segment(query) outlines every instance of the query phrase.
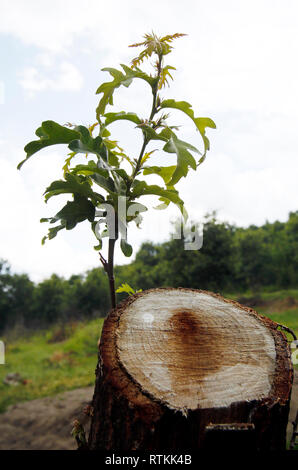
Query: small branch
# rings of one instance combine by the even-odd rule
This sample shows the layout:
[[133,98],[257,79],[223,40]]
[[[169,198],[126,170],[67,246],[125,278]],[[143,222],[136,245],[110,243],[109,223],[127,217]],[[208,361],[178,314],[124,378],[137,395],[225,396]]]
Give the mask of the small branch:
[[278,323],[277,325],[283,330],[289,332],[287,333],[291,334],[294,339],[294,341],[297,341],[297,338],[295,334],[292,329],[291,329],[288,327]]
[[132,179],[134,179],[138,172],[140,168],[142,158],[144,154],[146,147],[148,143],[148,142],[145,136],[144,135],[144,139],[142,147],[138,158],[136,167],[133,174]]
[[108,273],[108,263],[100,252],[99,251],[100,260],[103,266],[104,270]]

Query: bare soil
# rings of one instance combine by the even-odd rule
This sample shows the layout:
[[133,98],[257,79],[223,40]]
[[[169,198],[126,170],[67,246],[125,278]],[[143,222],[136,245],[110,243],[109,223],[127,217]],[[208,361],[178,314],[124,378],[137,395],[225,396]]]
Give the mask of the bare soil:
[[82,411],[91,401],[94,388],[89,386],[88,388],[82,388],[67,392],[54,396],[22,403],[9,407],[6,412],[0,415],[0,450],[74,450],[77,448],[75,440],[71,435],[72,424],[75,419],[78,419],[84,427],[88,436],[90,418]]
[[[93,387],[88,387],[67,392],[54,396],[22,403],[9,407],[7,411],[0,415],[0,450],[76,450],[76,443],[74,439],[71,435],[72,423],[76,418],[83,424],[87,436],[89,431],[90,419],[82,410],[91,402],[93,391]],[[288,429],[288,440],[290,439],[292,428],[291,422],[294,420],[298,406],[298,371],[296,371],[292,393],[291,405]]]

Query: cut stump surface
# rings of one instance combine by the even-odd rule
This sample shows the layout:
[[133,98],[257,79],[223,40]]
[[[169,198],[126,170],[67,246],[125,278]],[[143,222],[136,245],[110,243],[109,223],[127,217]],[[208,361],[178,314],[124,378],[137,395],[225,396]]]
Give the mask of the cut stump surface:
[[121,363],[136,382],[156,399],[168,404],[169,407],[179,409],[216,408],[229,405],[237,401],[259,399],[268,396],[273,383],[276,355],[274,339],[271,333],[259,318],[233,304],[207,293],[190,291],[170,291],[153,291],[135,300],[121,315],[117,332],[116,346]]
[[89,448],[118,449],[160,449],[164,447],[199,448],[203,446],[205,429],[208,424],[243,423],[253,423],[256,429],[258,448],[283,448],[284,444],[293,374],[289,348],[284,334],[278,330],[276,323],[237,303],[210,292],[181,288],[177,289],[152,289],[128,298],[109,314],[104,325],[101,340],[96,385],[93,401],[94,412],[89,439]]

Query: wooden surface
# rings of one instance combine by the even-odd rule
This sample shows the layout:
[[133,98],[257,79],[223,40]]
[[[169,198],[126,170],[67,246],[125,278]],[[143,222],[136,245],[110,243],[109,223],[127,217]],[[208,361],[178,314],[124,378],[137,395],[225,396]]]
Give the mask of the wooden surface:
[[[88,443],[89,449],[116,451],[146,450],[151,451],[203,449],[208,447],[207,431],[209,425],[253,424],[254,434],[249,450],[284,450],[293,377],[290,350],[285,334],[278,330],[278,324],[258,314],[250,308],[211,292],[181,288],[159,288],[142,292],[127,298],[111,311],[105,320],[100,341],[95,388],[92,403],[93,414]],[[234,448],[234,434],[230,432],[230,446]]]
[[179,289],[156,289],[139,296],[127,306],[120,316],[116,333],[116,348],[119,361],[127,373],[142,389],[156,400],[165,403],[170,408],[183,411],[207,408],[227,407],[235,402],[257,400],[267,397],[270,393],[274,377],[276,362],[276,350],[273,336],[261,318],[244,307],[207,292]]

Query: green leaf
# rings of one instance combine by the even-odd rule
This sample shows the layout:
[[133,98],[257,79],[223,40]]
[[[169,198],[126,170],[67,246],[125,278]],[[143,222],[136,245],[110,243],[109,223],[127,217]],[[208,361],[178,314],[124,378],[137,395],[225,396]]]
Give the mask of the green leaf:
[[119,168],[113,169],[115,168],[111,168],[110,170],[113,177],[115,189],[115,191],[118,195],[126,196],[127,190],[127,185],[130,184],[131,180],[130,176],[128,175],[124,169]]
[[95,214],[95,207],[87,198],[77,195],[74,196],[74,201],[68,201],[66,205],[58,212],[54,218],[56,220],[60,219],[65,222],[65,226],[67,230],[73,229],[78,223],[83,221],[87,219],[91,222],[93,222]]
[[172,108],[177,109],[182,111],[186,114],[192,119],[194,119],[194,113],[191,104],[185,101],[176,101],[173,99],[169,99],[167,100],[163,100],[160,105],[161,108]]
[[91,199],[95,204],[104,201],[104,197],[97,193],[93,191],[90,185],[87,181],[82,181],[80,176],[69,173],[65,174],[65,180],[59,180],[52,182],[50,186],[45,190],[45,199],[46,203],[51,197],[61,194],[68,193],[73,194],[77,194]]
[[103,126],[100,131],[100,135],[105,138],[107,138],[111,135],[110,131]]
[[76,154],[75,152],[68,153],[69,157],[65,159],[65,163],[63,167],[62,168],[62,169],[64,173],[64,177],[65,175],[65,174],[69,172],[69,167],[72,160]]
[[95,173],[91,176],[91,178],[92,180],[101,187],[111,194],[116,194],[116,191],[115,184],[112,178],[110,177],[105,177],[99,174]]
[[51,240],[51,239],[55,238],[57,234],[61,229],[65,229],[66,228],[64,224],[63,223],[55,227],[50,228],[48,232],[48,235],[44,236],[42,240],[42,245],[44,245],[46,240],[47,239]]
[[144,181],[139,180],[135,179],[133,182],[131,189],[131,199],[134,199],[139,197],[144,194],[143,193],[146,187],[147,187],[147,183]]
[[137,214],[139,213],[148,211],[148,208],[144,205],[138,202],[132,201],[134,202],[129,202],[127,207],[128,209],[132,206],[134,206],[135,212]]
[[132,295],[136,293],[137,292],[141,292],[141,290],[137,291],[134,290],[130,285],[126,283],[122,283],[121,286],[120,286],[116,289],[116,293],[124,293],[122,292],[129,294],[127,295]]
[[72,153],[70,157],[66,161],[64,168],[66,171],[71,159],[77,153],[82,153],[86,154],[91,153],[95,154],[100,158],[107,162],[108,158],[108,151],[101,136],[93,138],[90,133],[89,129],[82,125],[76,126],[73,130],[63,126],[61,126],[53,121],[45,121],[39,129],[37,129],[36,133],[40,138],[40,140],[31,142],[25,146],[25,150],[27,153],[26,159],[21,162],[18,166],[19,170],[24,162],[35,153],[45,147],[57,144],[69,144],[68,146]]
[[77,165],[72,171],[72,173],[67,173],[65,177],[65,181],[61,180],[55,181],[45,190],[45,199],[46,201],[53,196],[64,193],[68,193],[79,194],[91,199],[95,204],[104,201],[104,197],[92,190],[90,184],[86,181],[82,181],[82,178],[89,177],[97,184],[111,194],[115,194],[116,192],[114,181],[109,175],[109,171],[98,167],[94,161],[89,161],[88,165]]
[[60,125],[53,121],[49,120],[43,122],[40,128],[36,129],[36,134],[40,139],[27,144],[24,149],[27,155],[25,159],[19,163],[17,168],[20,169],[24,163],[26,161],[35,153],[44,148],[48,146],[59,144],[67,144],[71,142],[71,141],[80,137],[80,134],[76,131]]
[[[116,193],[118,185],[119,178],[120,176],[125,183],[130,180],[130,178],[124,169],[114,168],[109,168],[109,170],[99,167],[95,162],[90,160],[87,165],[78,165],[70,171],[74,174],[78,174],[88,176],[97,184],[110,193]],[[115,182],[109,175],[109,171],[115,175]],[[126,183],[124,188],[126,190]]]
[[99,168],[97,164],[92,160],[90,160],[87,165],[81,164],[77,165],[73,168],[71,169],[71,173],[74,174],[78,174],[88,176],[90,176],[96,173],[104,177],[108,177],[109,173],[108,170],[107,170],[103,168]]
[[123,111],[122,112],[114,113],[107,113],[103,116],[107,119],[105,119],[105,123],[104,125],[106,126],[118,120],[127,120],[132,122],[136,124],[140,124],[142,122],[140,118],[138,117],[136,113],[129,112],[127,113]]
[[192,145],[177,138],[177,137],[171,130],[171,136],[170,138],[163,148],[163,150],[169,153],[177,153],[177,165],[175,171],[173,172],[171,180],[168,183],[168,185],[172,186],[176,184],[183,176],[185,177],[187,176],[189,167],[196,170],[197,166],[196,162],[194,158],[188,150],[198,153],[200,152]]
[[128,202],[126,219],[127,223],[133,221],[135,222],[137,227],[140,228],[140,225],[143,219],[141,215],[140,214],[147,211],[148,209],[146,206],[138,202],[134,201],[132,202]]
[[125,170],[120,168],[115,168],[117,169],[111,169],[111,173],[112,172],[120,176],[123,180],[127,182],[128,181],[130,181],[130,177],[126,172]]
[[149,83],[151,87],[154,85],[154,79],[143,72],[140,69],[134,70],[127,66],[123,64],[120,65],[124,71],[124,74],[123,72],[113,68],[103,68],[102,71],[108,71],[113,78],[113,81],[102,83],[98,89],[97,88],[96,94],[104,93],[102,97],[97,108],[96,113],[97,119],[99,119],[100,115],[104,115],[105,109],[108,104],[113,105],[113,94],[116,88],[120,87],[122,85],[128,87],[131,83],[134,78],[140,78],[144,80]]
[[157,85],[157,81],[156,77],[153,77],[147,74],[137,67],[132,68],[124,64],[120,64],[126,74],[133,77],[134,78],[138,78],[142,79],[148,83],[152,88]]
[[171,51],[173,47],[170,43],[175,39],[186,35],[185,34],[177,33],[173,35],[168,35],[161,38],[158,37],[153,33],[144,35],[145,41],[138,43],[133,44],[128,47],[133,47],[146,46],[137,57],[133,59],[132,63],[135,68],[146,58],[151,57],[153,53],[157,54],[160,57],[167,54]]
[[217,128],[213,120],[209,118],[195,118],[193,110],[191,104],[185,101],[175,101],[173,98],[168,100],[163,100],[160,106],[162,108],[172,108],[180,110],[186,114],[192,119],[200,133],[202,137],[204,144],[204,153],[200,161],[200,163],[205,159],[206,151],[210,149],[210,144],[208,139],[205,134],[206,127]]
[[75,131],[79,132],[80,136],[80,140],[83,141],[81,142],[87,145],[93,140],[92,136],[89,130],[89,129],[82,125],[77,125],[79,126],[75,126],[74,129]]
[[171,166],[163,167],[155,166],[149,167],[145,167],[143,173],[145,175],[155,174],[159,176],[164,180],[165,184],[168,184],[171,179],[176,167],[175,165]]
[[200,164],[204,161],[206,157],[206,153],[210,148],[210,143],[208,138],[207,138],[205,133],[206,127],[215,128],[216,128],[216,126],[214,122],[209,118],[195,118],[195,122],[198,129],[203,139],[204,143],[204,153],[200,160],[199,159],[199,164]]
[[143,165],[151,156],[157,149],[155,149],[151,151],[144,154],[141,160],[141,165]]
[[152,127],[147,124],[143,123],[142,123],[136,127],[140,128],[142,130],[148,142],[151,140],[157,140],[166,141],[166,143],[168,139],[166,136],[164,131],[157,133]]
[[184,202],[180,199],[178,191],[173,188],[169,188],[165,189],[157,185],[148,185],[145,181],[135,180],[132,186],[132,198],[136,198],[147,195],[155,195],[160,196],[160,200],[167,203],[172,202],[177,205],[182,213],[183,211]]
[[172,79],[173,81],[173,78],[169,70],[176,70],[176,68],[172,66],[168,65],[163,67],[162,66],[161,74],[158,86],[158,89],[160,89],[167,84],[169,85],[168,81],[168,77]]
[[169,200],[170,201],[174,203],[179,205],[183,205],[184,204],[182,200],[180,199],[178,191],[174,189],[165,189],[160,187],[156,185],[147,185],[147,186],[144,190],[143,195],[157,195]]
[[124,239],[121,239],[120,244],[121,249],[123,253],[126,257],[130,257],[132,254],[133,250],[131,245],[127,243]]
[[94,138],[91,136],[89,131],[86,127],[82,126],[78,126],[74,129],[78,130],[80,137],[79,139],[72,140],[69,145],[69,149],[73,152],[78,153],[82,153],[86,154],[91,153],[95,154],[100,157],[107,162],[108,155],[106,147],[101,136],[98,136]]
[[108,154],[108,163],[110,166],[119,167],[119,161],[118,156],[114,153],[116,152],[109,151]]
[[100,251],[102,248],[102,240],[98,240],[98,245],[97,245],[93,247],[95,249],[93,250]]

